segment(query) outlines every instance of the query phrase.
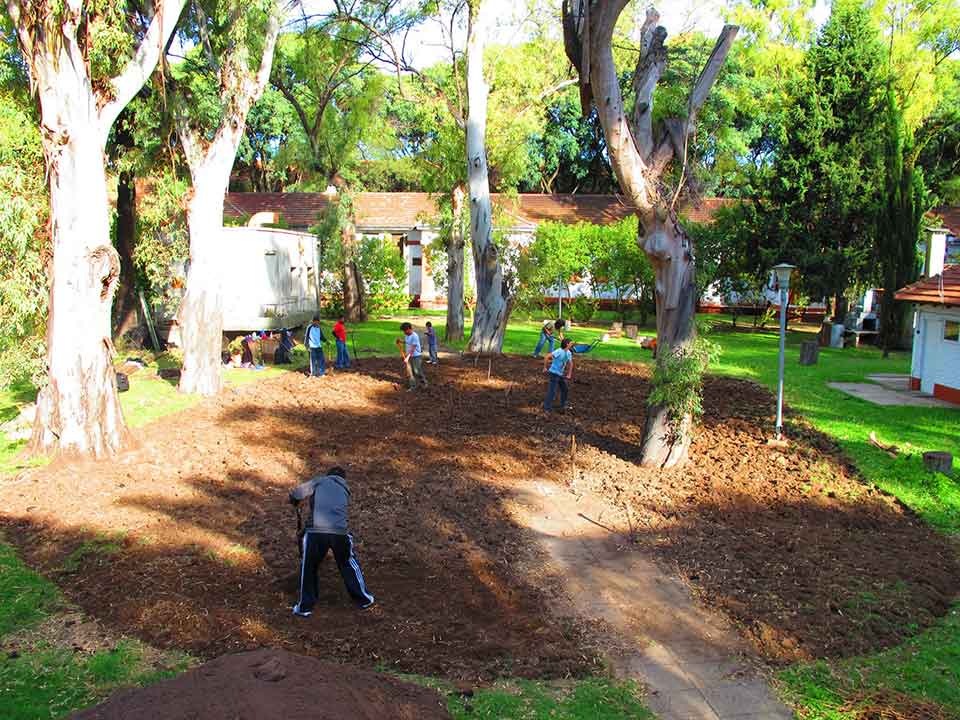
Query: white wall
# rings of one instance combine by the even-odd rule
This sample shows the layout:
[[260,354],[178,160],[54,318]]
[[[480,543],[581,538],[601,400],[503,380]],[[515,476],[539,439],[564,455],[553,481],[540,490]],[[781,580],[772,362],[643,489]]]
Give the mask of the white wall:
[[951,388],[960,389],[960,342],[944,340],[944,326],[947,319],[960,323],[960,309],[927,309],[920,307],[913,352],[911,376],[921,378],[921,391],[933,394],[935,383]]
[[225,330],[251,330],[268,329],[301,324],[317,310],[315,275],[317,268],[316,238],[312,234],[267,228],[227,227],[221,231],[221,253]]

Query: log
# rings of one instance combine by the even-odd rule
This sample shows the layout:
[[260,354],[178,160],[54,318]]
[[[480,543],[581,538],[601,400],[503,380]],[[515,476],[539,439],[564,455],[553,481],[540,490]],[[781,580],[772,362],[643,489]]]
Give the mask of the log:
[[922,456],[924,465],[929,472],[939,472],[949,476],[952,475],[952,455],[948,452],[936,451],[924,452]]
[[816,365],[818,361],[819,349],[819,345],[817,341],[803,341],[801,345],[799,364],[802,366],[807,366]]

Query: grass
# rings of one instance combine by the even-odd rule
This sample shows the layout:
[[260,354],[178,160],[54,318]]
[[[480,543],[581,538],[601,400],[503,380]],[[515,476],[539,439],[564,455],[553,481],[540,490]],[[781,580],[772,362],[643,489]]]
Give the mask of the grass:
[[[156,662],[148,662],[146,648],[136,641],[121,640],[114,648],[89,654],[77,653],[71,648],[40,644],[18,653],[7,653],[0,657],[0,718],[7,720],[35,720],[60,717],[100,701],[117,687],[146,684],[180,672],[188,666],[190,659],[181,653],[168,653],[162,656],[159,670]],[[0,542],[0,639],[14,632],[28,631],[63,607],[62,595],[54,584],[26,567],[8,544]],[[119,548],[114,542],[106,539],[87,548],[72,561],[78,564],[82,555],[107,553]]]
[[638,686],[630,682],[618,682],[602,678],[589,678],[563,686],[528,681],[501,683],[476,691],[469,698],[455,693],[448,695],[448,710],[454,720],[472,720],[476,719],[507,720],[549,719],[554,720],[644,720],[655,718],[642,702],[642,694]]

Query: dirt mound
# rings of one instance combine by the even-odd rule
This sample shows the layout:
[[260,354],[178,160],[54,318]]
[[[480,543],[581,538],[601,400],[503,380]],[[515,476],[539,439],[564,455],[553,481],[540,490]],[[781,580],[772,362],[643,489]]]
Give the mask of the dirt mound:
[[223,656],[169,680],[144,688],[119,691],[102,704],[73,715],[74,720],[222,720],[284,720],[307,717],[317,720],[381,720],[386,717],[401,720],[441,720],[449,718],[443,699],[435,690],[407,683],[382,674],[329,663],[279,650],[262,649],[255,651]]

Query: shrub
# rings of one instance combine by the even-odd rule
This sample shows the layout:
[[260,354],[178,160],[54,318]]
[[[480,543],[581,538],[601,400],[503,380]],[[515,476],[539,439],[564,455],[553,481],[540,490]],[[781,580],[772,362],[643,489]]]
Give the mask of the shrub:
[[592,319],[599,306],[599,301],[594,298],[582,296],[573,300],[569,305],[569,316],[576,322],[586,322]]

